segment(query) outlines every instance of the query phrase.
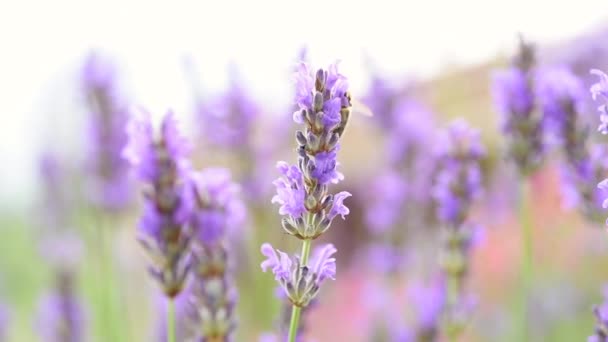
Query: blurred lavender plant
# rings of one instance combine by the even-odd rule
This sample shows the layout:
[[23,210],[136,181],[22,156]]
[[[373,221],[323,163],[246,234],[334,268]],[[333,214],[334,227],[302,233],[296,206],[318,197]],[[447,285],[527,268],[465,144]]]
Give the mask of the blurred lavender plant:
[[193,231],[192,252],[192,267],[193,281],[190,289],[191,295],[193,324],[197,341],[233,341],[232,336],[236,326],[235,308],[238,295],[231,274],[231,254],[228,244],[228,237],[231,231],[242,228],[245,216],[245,206],[239,197],[240,187],[232,181],[229,171],[225,169],[208,169],[201,172],[192,174],[190,184],[194,197],[195,204],[190,223]]
[[180,133],[172,112],[168,112],[163,118],[158,135],[154,130],[149,113],[142,110],[128,124],[129,141],[123,151],[123,156],[130,162],[138,177],[146,186],[144,193],[145,200],[143,215],[139,223],[139,241],[152,258],[153,264],[149,269],[150,274],[160,283],[166,296],[172,298],[181,292],[188,269],[188,247],[191,239],[186,230],[186,225],[191,213],[192,199],[184,183],[190,170],[190,166],[187,156],[190,150],[190,144]]
[[511,67],[495,74],[493,79],[492,90],[496,108],[502,116],[502,129],[508,140],[507,154],[515,163],[521,175],[528,175],[538,168],[543,160],[544,148],[543,137],[545,126],[544,118],[535,112],[535,100],[532,82],[534,77],[535,54],[534,47],[520,38],[519,52],[515,57]]
[[202,94],[196,94],[195,111],[196,120],[200,123],[200,138],[212,147],[222,149],[227,153],[234,156],[238,162],[240,172],[237,176],[243,186],[244,193],[253,203],[269,191],[267,184],[267,177],[268,171],[265,166],[271,149],[275,145],[262,146],[255,141],[255,124],[260,122],[259,118],[261,113],[260,105],[251,97],[234,65],[229,68],[229,82],[228,89],[223,93],[212,98],[203,97]]
[[131,186],[128,174],[128,164],[121,156],[121,151],[128,139],[124,128],[128,119],[126,103],[118,87],[116,66],[108,57],[93,51],[86,59],[81,72],[83,92],[86,98],[91,117],[89,123],[88,135],[90,139],[88,158],[88,168],[90,173],[87,179],[90,183],[87,193],[91,202],[102,209],[116,211],[123,209],[131,201]]
[[85,340],[85,314],[83,306],[76,292],[76,269],[83,253],[83,244],[76,236],[63,233],[46,239],[41,247],[41,254],[51,264],[55,277],[55,286],[52,293],[46,295],[40,302],[35,327],[42,340],[52,342],[79,342]]
[[578,207],[587,218],[594,221],[601,220],[602,191],[595,186],[601,181],[608,170],[608,152],[605,146],[597,144],[589,146],[590,134],[589,120],[583,117],[584,93],[582,82],[571,72],[565,68],[552,68],[541,72],[538,78],[537,87],[537,94],[540,106],[547,120],[547,125],[553,139],[563,152],[565,159],[565,167],[563,167],[564,188],[565,200],[568,207]]
[[392,114],[393,124],[388,132],[387,148],[389,161],[388,167],[372,181],[371,188],[365,191],[370,194],[365,215],[366,222],[376,242],[370,249],[371,256],[366,259],[372,261],[379,259],[374,257],[381,253],[386,256],[393,255],[387,259],[380,258],[381,262],[371,265],[379,270],[396,271],[403,262],[403,247],[407,233],[411,233],[413,229],[427,228],[434,225],[432,217],[433,201],[427,189],[431,187],[432,177],[427,176],[434,173],[434,158],[429,150],[434,137],[433,114],[421,104],[409,99],[405,99],[396,104]]
[[595,330],[594,334],[588,337],[587,342],[604,342],[608,341],[608,289],[606,286],[603,291],[603,297],[604,301],[601,305],[594,306],[593,311],[596,318],[596,323]]
[[0,302],[0,342],[4,342],[9,340],[7,338],[8,334],[10,317],[8,308]]
[[[594,68],[591,73],[599,77],[599,81],[593,85],[590,89],[591,94],[594,101],[601,100],[604,102],[597,108],[600,114],[600,123],[598,130],[604,135],[608,134],[608,75],[601,71]],[[608,193],[608,177],[598,184],[598,188],[605,196],[602,205],[603,209],[608,208],[608,196],[605,195]]]
[[328,230],[333,219],[339,215],[344,218],[350,211],[342,202],[352,194],[344,191],[334,195],[328,194],[329,183],[337,184],[344,176],[337,171],[337,152],[339,148],[339,142],[348,122],[351,104],[346,78],[337,72],[337,64],[332,64],[327,70],[319,69],[314,75],[305,63],[301,63],[296,73],[296,102],[300,109],[294,113],[293,118],[296,123],[305,124],[305,131],[296,131],[296,140],[298,144],[298,166],[290,165],[284,162],[278,162],[277,167],[283,176],[274,182],[278,192],[271,201],[280,205],[279,213],[284,216],[282,223],[284,231],[303,241],[301,257],[292,257],[266,243],[261,246],[262,254],[267,258],[261,265],[263,271],[271,269],[293,306],[288,341],[294,342],[296,339],[301,309],[306,307],[317,294],[324,280],[334,278],[336,269],[334,254],[336,250],[332,244],[328,244],[318,249],[309,261],[311,242]]
[[439,338],[442,314],[445,310],[447,291],[446,282],[443,276],[433,278],[428,284],[416,283],[411,284],[408,288],[408,296],[415,314],[415,324],[410,333],[415,336],[415,341],[423,342],[428,341],[428,342],[435,341]]
[[471,251],[479,235],[479,228],[468,220],[472,204],[482,191],[482,179],[480,161],[485,155],[485,150],[481,142],[478,131],[469,127],[464,121],[459,120],[451,123],[439,140],[438,151],[439,170],[432,191],[434,197],[437,203],[437,216],[443,227],[443,249],[440,255],[440,265],[444,273],[447,284],[447,295],[445,311],[446,325],[446,333],[450,336],[457,336],[464,326],[469,305],[465,291],[465,285]]
[[42,299],[39,309],[36,324],[36,328],[42,340],[50,342],[79,342],[85,340],[84,333],[84,313],[79,301],[74,294],[72,275],[66,273],[59,276],[56,292],[48,295]]
[[167,320],[168,330],[168,341],[175,341],[175,311],[174,298],[182,291],[189,268],[189,246],[191,238],[186,228],[191,212],[193,199],[185,183],[191,168],[187,156],[190,150],[190,144],[180,133],[171,111],[164,115],[158,134],[154,130],[149,113],[142,110],[128,124],[129,141],[122,154],[132,165],[138,177],[146,186],[144,193],[145,200],[144,211],[139,223],[139,234],[138,239],[152,259],[152,264],[148,269],[151,276],[159,282],[168,300]]

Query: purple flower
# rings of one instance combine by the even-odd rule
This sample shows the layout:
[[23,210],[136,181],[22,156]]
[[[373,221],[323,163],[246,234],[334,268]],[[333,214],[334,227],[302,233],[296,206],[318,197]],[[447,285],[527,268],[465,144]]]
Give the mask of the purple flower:
[[600,120],[601,122],[597,130],[604,134],[608,134],[608,75],[601,71],[596,69],[592,69],[590,73],[597,76],[601,79],[597,83],[593,84],[590,90],[593,100],[596,101],[599,99],[605,102],[597,108],[600,113]]
[[460,331],[465,321],[463,316],[468,313],[466,302],[466,294],[463,288],[468,270],[471,249],[478,239],[476,226],[467,222],[471,205],[481,191],[481,178],[480,160],[485,154],[478,132],[467,125],[462,121],[456,121],[450,125],[440,141],[438,160],[440,166],[433,190],[433,195],[437,202],[437,211],[439,220],[443,223],[440,265],[445,281],[453,284],[454,293],[450,293],[446,300],[446,304],[443,310],[449,330],[456,334]]
[[395,171],[389,170],[377,176],[372,182],[371,187],[372,195],[366,211],[366,223],[371,229],[373,233],[378,234],[386,233],[397,225],[403,216],[403,208],[406,201],[408,185],[403,177]]
[[579,115],[584,99],[584,92],[582,83],[572,72],[563,67],[544,70],[538,74],[536,89],[537,96],[541,109],[554,130],[554,134],[561,140],[566,140],[571,136],[577,133],[577,119],[580,123]]
[[343,175],[336,170],[337,164],[337,148],[333,150],[328,152],[323,152],[317,153],[314,157],[314,166],[310,175],[317,180],[320,184],[337,183],[344,179]]
[[202,127],[201,133],[201,137],[213,145],[220,147],[243,150],[243,152],[251,150],[251,145],[253,142],[254,124],[260,112],[259,105],[249,95],[243,86],[244,82],[240,78],[235,68],[233,66],[230,70],[230,81],[229,88],[221,95],[206,102],[200,101],[197,104],[197,118]]
[[534,73],[532,69],[534,62],[534,51],[531,45],[521,41],[519,53],[516,57],[511,68],[495,73],[492,84],[492,90],[495,106],[502,117],[501,127],[508,141],[508,155],[516,164],[520,172],[525,175],[531,173],[539,167],[542,161],[544,152],[544,144],[543,140],[545,125],[544,117],[537,115],[534,109],[535,100],[532,82]]
[[353,196],[349,192],[343,191],[335,195],[333,200],[333,204],[329,212],[328,217],[331,220],[339,214],[345,220],[345,216],[349,214],[350,210],[344,205],[343,201],[347,198]]
[[448,128],[440,140],[438,148],[440,164],[441,168],[436,178],[432,193],[436,201],[439,219],[449,225],[458,226],[463,223],[473,200],[478,196],[481,190],[481,172],[479,162],[485,153],[477,130],[468,127],[464,121],[455,121]]
[[279,250],[275,250],[269,243],[264,243],[261,247],[261,252],[267,259],[262,262],[261,265],[262,271],[265,272],[269,269],[271,269],[277,281],[284,282],[288,281],[291,271],[292,266],[292,262],[289,256],[285,253]]
[[266,258],[261,264],[261,268],[265,272],[270,269],[281,286],[285,294],[294,305],[306,307],[318,292],[321,284],[327,279],[335,279],[336,269],[335,259],[333,255],[337,250],[332,244],[328,244],[316,247],[313,252],[313,256],[306,265],[302,265],[301,261],[298,257],[292,258],[285,253],[275,249],[268,243],[264,243],[261,248],[261,252]]
[[90,172],[87,193],[94,204],[110,210],[118,210],[124,207],[131,199],[129,195],[131,186],[128,176],[128,165],[121,157],[121,150],[126,141],[127,137],[123,129],[127,121],[126,101],[121,96],[118,87],[116,66],[110,58],[94,51],[87,58],[82,69],[82,88],[86,98],[91,117],[89,123],[88,133],[90,138],[88,167]]
[[132,165],[141,181],[151,183],[158,181],[162,174],[169,171],[167,169],[175,169],[175,172],[182,175],[188,171],[190,167],[187,157],[191,150],[191,146],[187,139],[180,134],[176,121],[172,112],[167,112],[162,121],[160,129],[160,136],[156,140],[156,136],[149,113],[139,108],[137,112],[129,122],[127,126],[127,132],[129,136],[128,142],[122,152],[123,157]]
[[237,184],[232,182],[230,173],[227,169],[212,168],[196,173],[190,174],[190,185],[195,197],[195,203],[197,203],[197,210],[192,213],[191,226],[197,239],[202,243],[216,243],[218,239],[224,238],[234,232],[244,223],[245,215],[245,207],[239,196],[240,194],[240,188]]
[[313,265],[311,271],[318,275],[318,281],[321,282],[327,278],[335,280],[336,268],[335,258],[332,257],[333,254],[337,252],[337,250],[333,244],[326,244],[326,245],[317,247],[314,255],[311,259],[310,264]]
[[445,310],[447,291],[445,280],[441,277],[437,277],[428,284],[414,283],[408,289],[408,297],[415,311],[416,323],[416,334],[420,339],[427,340],[433,340],[439,332],[441,321],[441,316]]
[[603,215],[602,204],[608,196],[608,192],[596,185],[603,180],[608,171],[608,147],[602,144],[593,144],[589,150],[585,149],[586,157],[573,165],[568,165],[562,169],[564,205],[568,208],[578,208],[589,219],[593,221],[603,221]]
[[[298,162],[293,166],[281,161],[276,165],[282,176],[274,182],[277,193],[272,199],[273,203],[279,204],[279,214],[283,216],[282,221],[283,230],[289,234],[303,240],[302,256],[293,258],[267,244],[262,245],[261,250],[266,259],[260,264],[264,272],[271,268],[276,279],[294,307],[293,319],[297,318],[300,311],[305,309],[316,296],[323,281],[328,278],[334,279],[336,270],[334,254],[336,250],[331,244],[317,249],[310,261],[309,256],[312,241],[329,229],[334,218],[339,215],[344,219],[350,210],[344,205],[344,200],[352,194],[344,191],[333,195],[329,192],[329,184],[335,184],[344,178],[337,170],[337,155],[340,145],[340,139],[343,134],[350,116],[351,105],[346,78],[339,73],[336,64],[331,65],[327,70],[319,69],[314,75],[305,63],[301,63],[296,71],[296,105],[300,108],[293,116],[294,122],[304,125],[304,129],[296,131]],[[289,339],[297,338],[299,332],[290,328]]]
[[[435,131],[434,114],[422,104],[416,101],[409,99],[404,99],[395,103],[392,115],[394,116],[393,123],[389,128],[388,153],[389,160],[392,165],[397,168],[401,168],[409,164],[417,164],[424,163],[426,157],[430,157],[425,153],[435,138]],[[410,165],[414,167],[418,165]]]
[[594,335],[588,337],[588,341],[601,341],[603,342],[608,340],[608,288],[605,287],[603,292],[604,302],[601,304],[594,307],[593,312],[595,316],[596,320],[595,332]]
[[510,68],[496,73],[495,72],[492,84],[492,92],[497,109],[503,116],[503,131],[510,132],[512,128],[514,117],[528,117],[533,109],[534,101],[533,92],[530,85],[527,74],[522,70],[515,68]]
[[75,272],[84,255],[84,246],[83,241],[75,234],[65,233],[54,232],[45,237],[41,244],[40,251],[41,256],[56,270],[62,272],[67,272],[71,273]]
[[592,96],[593,100],[603,99],[606,100],[608,99],[608,77],[605,73],[600,70],[596,69],[591,69],[590,73],[599,77],[600,78],[598,82],[592,85],[590,89]]
[[236,326],[236,322],[234,313],[238,295],[232,277],[231,267],[232,253],[230,248],[229,234],[237,232],[244,222],[245,214],[245,207],[240,198],[240,187],[232,181],[229,171],[225,169],[214,168],[190,174],[190,185],[194,204],[190,221],[190,225],[194,235],[191,246],[191,267],[193,276],[190,289],[191,294],[192,310],[191,316],[196,338],[202,340],[215,339],[229,341]]
[[62,292],[51,294],[43,298],[40,304],[35,325],[37,332],[42,340],[50,342],[79,342],[85,340],[85,319],[83,309],[78,299],[70,292],[62,291]]
[[134,117],[128,125],[129,141],[122,154],[132,165],[140,180],[148,186],[145,196],[144,211],[139,224],[139,240],[155,262],[149,269],[150,273],[163,286],[166,296],[175,297],[182,289],[188,267],[188,247],[190,239],[185,227],[190,217],[193,203],[192,194],[184,184],[190,164],[187,158],[190,148],[188,141],[181,135],[171,112],[167,113],[162,121],[158,134],[155,133],[148,113],[141,111],[139,117]]
[[[301,108],[306,108],[312,106],[313,96],[313,91],[315,83],[315,78],[311,71],[306,63],[302,62],[297,66],[295,74],[295,84],[296,96],[295,100],[297,105]],[[294,121],[299,124],[304,123],[299,119],[296,120],[294,116]]]
[[302,172],[295,166],[291,166],[284,162],[277,162],[277,169],[282,173],[283,177],[274,181],[274,185],[276,186],[277,194],[272,199],[272,203],[276,203],[280,205],[279,213],[282,215],[289,215],[296,218],[301,216],[306,210],[304,203],[306,193],[304,188]]

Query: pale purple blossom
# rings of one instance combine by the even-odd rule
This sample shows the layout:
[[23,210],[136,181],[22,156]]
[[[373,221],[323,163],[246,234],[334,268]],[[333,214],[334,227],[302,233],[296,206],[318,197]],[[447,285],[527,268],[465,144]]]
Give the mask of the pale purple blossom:
[[307,306],[311,300],[315,297],[322,283],[327,279],[335,280],[336,270],[336,261],[333,256],[337,251],[333,244],[329,244],[318,246],[314,249],[312,256],[306,265],[302,265],[299,257],[291,257],[285,253],[272,247],[269,243],[264,243],[261,248],[261,252],[266,258],[261,264],[263,272],[271,271],[281,286],[285,294],[294,305]]
[[189,142],[180,133],[172,113],[168,112],[163,118],[158,132],[153,128],[149,113],[140,111],[138,116],[133,117],[128,126],[129,140],[123,151],[124,158],[129,161],[140,180],[146,185],[144,209],[139,225],[139,240],[155,262],[149,268],[150,274],[161,284],[167,297],[175,297],[182,289],[188,269],[188,247],[190,239],[186,226],[190,218],[193,202],[192,195],[185,183],[191,166],[187,157],[190,150]]
[[90,140],[87,156],[88,170],[89,171],[87,195],[94,204],[110,210],[118,210],[124,208],[130,200],[131,186],[128,176],[128,164],[121,157],[121,151],[127,139],[124,127],[128,119],[127,104],[119,88],[117,66],[109,57],[97,52],[92,52],[87,57],[81,70],[82,84],[82,89],[87,101],[87,108],[90,113],[89,127],[87,132]]
[[589,336],[587,340],[589,342],[603,342],[608,341],[608,287],[605,287],[603,291],[603,302],[599,305],[597,305],[592,309],[596,319],[595,331],[593,335]]

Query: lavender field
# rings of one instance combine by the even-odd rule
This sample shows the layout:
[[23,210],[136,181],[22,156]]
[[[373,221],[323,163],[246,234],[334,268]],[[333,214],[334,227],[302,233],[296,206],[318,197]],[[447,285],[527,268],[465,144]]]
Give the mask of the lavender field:
[[[580,9],[602,4],[556,5],[550,14],[540,4],[468,1],[437,13],[434,4],[281,3],[197,4],[80,4],[62,0],[54,6],[41,4],[33,14],[25,3],[0,12],[0,39],[6,51],[0,59],[0,164],[0,342],[104,342],[108,341],[201,342],[256,341],[263,342],[608,341],[608,27],[600,25],[607,15]],[[447,27],[468,19],[470,26]]]

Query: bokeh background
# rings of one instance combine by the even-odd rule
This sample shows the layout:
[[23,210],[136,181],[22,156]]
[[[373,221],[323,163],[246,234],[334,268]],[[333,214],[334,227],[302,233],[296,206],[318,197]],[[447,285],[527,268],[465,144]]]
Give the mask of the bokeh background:
[[[158,117],[171,107],[196,148],[192,158],[196,167],[226,166],[243,185],[243,197],[248,207],[248,218],[236,243],[236,274],[240,292],[238,341],[255,341],[262,332],[274,330],[280,309],[272,276],[260,272],[259,244],[270,240],[285,250],[298,251],[298,245],[282,233],[277,208],[271,205],[276,160],[295,161],[291,72],[297,60],[307,60],[314,66],[324,66],[339,58],[341,71],[349,78],[353,94],[364,102],[382,87],[396,99],[409,99],[426,108],[433,129],[438,131],[454,118],[463,118],[480,130],[489,155],[484,164],[484,192],[472,215],[484,228],[484,236],[473,255],[470,288],[478,303],[461,341],[517,341],[521,243],[517,212],[517,179],[503,157],[503,140],[490,94],[491,73],[506,65],[516,49],[519,32],[538,46],[538,65],[568,65],[590,86],[589,68],[608,66],[608,10],[602,1],[555,2],[543,1],[411,1],[335,2],[245,1],[205,2],[97,1],[0,2],[0,302],[7,313],[7,341],[41,341],[40,302],[53,289],[58,262],[77,271],[76,291],[83,303],[87,341],[155,341],[160,313],[158,288],[146,275],[146,257],[135,239],[142,195],[125,168],[127,202],[116,207],[100,204],[94,180],[100,175],[91,166],[96,157],[92,144],[90,95],[84,69],[96,57],[110,73],[122,103],[144,106]],[[322,288],[320,301],[307,318],[307,338],[318,341],[391,341],[390,337],[374,336],[379,322],[408,327],[414,314],[409,288],[436,273],[437,227],[421,225],[415,217],[405,217],[397,227],[399,262],[394,272],[380,272],[368,253],[374,243],[366,215],[374,200],[390,195],[390,189],[370,194],[374,180],[387,168],[388,127],[381,122],[388,114],[374,108],[374,117],[353,117],[339,156],[346,179],[338,188],[351,191],[351,215],[323,237],[338,247],[338,278]],[[608,279],[608,243],[602,220],[591,222],[564,205],[558,157],[553,156],[531,177],[529,197],[533,222],[534,280],[530,290],[531,332],[534,341],[581,341],[593,332],[592,305],[601,301],[602,286]],[[207,114],[238,111],[227,104],[247,101],[252,120],[245,127],[249,133],[226,142],[212,137],[220,125],[235,125],[226,117]],[[406,183],[420,182],[420,175],[402,176]],[[587,111],[593,118],[596,108],[590,101]]]

